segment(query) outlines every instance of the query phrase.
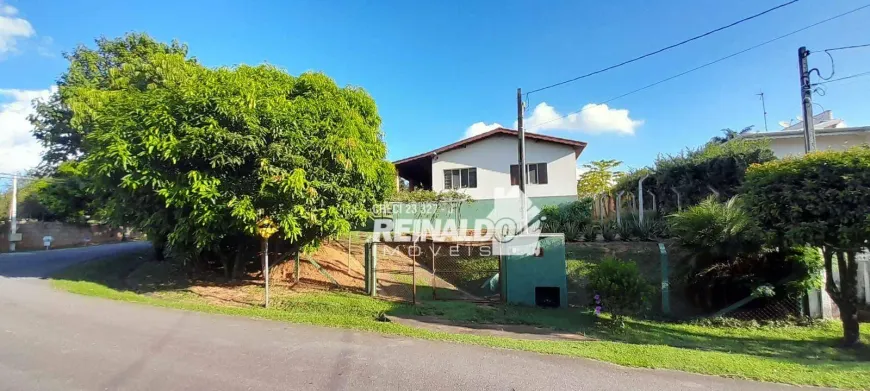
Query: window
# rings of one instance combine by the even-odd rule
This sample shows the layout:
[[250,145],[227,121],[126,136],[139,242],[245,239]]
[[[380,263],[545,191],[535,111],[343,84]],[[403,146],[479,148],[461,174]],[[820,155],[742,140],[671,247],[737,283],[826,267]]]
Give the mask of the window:
[[462,169],[458,169],[444,170],[444,188],[447,189],[472,188],[476,188],[477,186],[476,168],[464,168]]
[[[547,163],[532,163],[527,165],[528,169],[527,184],[548,184]],[[519,185],[519,172],[518,165],[511,165],[510,168],[511,185]]]

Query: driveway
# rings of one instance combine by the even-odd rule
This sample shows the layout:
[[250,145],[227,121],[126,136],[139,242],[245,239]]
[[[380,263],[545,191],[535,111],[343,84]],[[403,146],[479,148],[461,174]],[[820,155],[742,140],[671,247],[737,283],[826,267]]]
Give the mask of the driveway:
[[370,333],[181,311],[81,296],[53,290],[42,277],[69,264],[120,252],[140,250],[146,243],[129,243],[76,249],[0,255],[0,390],[286,390],[291,389],[336,390],[347,389],[436,390],[662,390],[695,389],[737,390],[794,389],[784,386],[658,370],[631,369],[589,360],[387,336]]

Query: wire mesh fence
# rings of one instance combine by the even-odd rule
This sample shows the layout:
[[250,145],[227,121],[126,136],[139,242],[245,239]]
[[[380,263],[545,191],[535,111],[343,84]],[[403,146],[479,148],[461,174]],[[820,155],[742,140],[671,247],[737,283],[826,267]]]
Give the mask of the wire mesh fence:
[[731,313],[726,315],[726,317],[742,320],[769,321],[789,319],[804,316],[802,296],[795,297],[789,296],[784,297],[762,298],[758,298]]
[[427,240],[418,242],[375,242],[375,283],[376,295],[385,299],[413,302],[424,300],[450,300],[495,301],[500,300],[499,271],[499,257],[493,254],[490,242],[448,242]]

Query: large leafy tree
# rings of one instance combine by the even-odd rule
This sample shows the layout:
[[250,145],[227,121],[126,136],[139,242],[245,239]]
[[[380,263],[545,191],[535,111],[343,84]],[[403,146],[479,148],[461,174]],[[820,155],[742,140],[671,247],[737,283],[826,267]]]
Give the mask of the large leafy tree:
[[[780,243],[806,244],[821,248],[823,255],[826,274],[826,290],[839,308],[844,330],[844,344],[853,345],[859,341],[859,325],[857,317],[857,280],[858,264],[855,257],[857,252],[867,247],[870,240],[870,149],[862,146],[845,151],[831,151],[811,153],[801,158],[790,158],[753,166],[748,170],[744,186],[745,200],[753,215],[763,227],[773,233],[773,239]],[[834,261],[839,275],[839,284],[834,281]]]
[[624,173],[613,170],[623,162],[616,160],[599,160],[582,165],[587,171],[581,175],[578,181],[578,194],[582,197],[591,197],[601,193],[608,192]]
[[[60,90],[73,114],[71,127],[89,130],[83,139],[82,168],[112,214],[113,220],[131,223],[155,239],[158,248],[165,244],[194,258],[207,253],[220,257],[228,274],[231,261],[226,253],[253,254],[257,222],[268,217],[279,227],[279,236],[297,248],[316,243],[321,238],[345,231],[369,218],[372,205],[384,199],[394,186],[394,170],[387,160],[375,102],[361,88],[341,88],[323,74],[309,72],[296,78],[272,66],[209,69],[186,58],[183,53],[158,53],[131,58],[108,70],[106,86],[83,83]],[[237,271],[250,256],[236,256],[235,267]]]
[[111,88],[109,75],[111,71],[136,60],[140,60],[159,53],[187,55],[187,47],[178,43],[166,44],[158,42],[144,34],[131,33],[122,37],[111,39],[101,37],[95,41],[95,49],[81,44],[71,52],[63,54],[70,66],[57,80],[58,89],[47,101],[36,101],[34,105],[35,113],[28,118],[33,127],[32,132],[35,138],[41,142],[46,149],[40,169],[41,173],[53,173],[58,164],[68,160],[74,160],[85,152],[84,138],[91,130],[86,126],[72,126],[71,121],[73,114],[68,104],[68,92],[70,87],[85,87],[104,90]]

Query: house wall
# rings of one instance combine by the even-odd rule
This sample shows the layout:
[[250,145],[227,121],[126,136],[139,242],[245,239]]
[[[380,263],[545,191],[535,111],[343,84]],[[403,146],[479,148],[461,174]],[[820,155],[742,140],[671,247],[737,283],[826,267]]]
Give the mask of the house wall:
[[[818,150],[842,150],[861,145],[866,143],[870,143],[870,133],[862,133],[864,134],[817,135],[816,142]],[[780,158],[788,156],[798,156],[804,154],[804,139],[801,137],[790,137],[786,138],[770,138],[770,145],[776,157]]]
[[[505,193],[511,191],[510,166],[517,163],[517,138],[498,135],[469,144],[464,147],[439,154],[432,161],[432,187],[435,192],[444,191],[444,170],[477,167],[477,188],[459,190],[478,200],[495,199],[496,189],[500,188]],[[526,192],[529,197],[577,197],[576,160],[574,149],[569,146],[549,142],[527,139],[526,144],[526,163],[548,163],[548,185],[528,184]]]

